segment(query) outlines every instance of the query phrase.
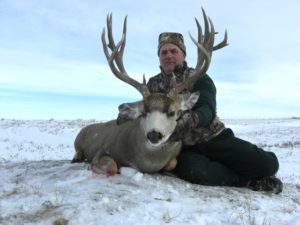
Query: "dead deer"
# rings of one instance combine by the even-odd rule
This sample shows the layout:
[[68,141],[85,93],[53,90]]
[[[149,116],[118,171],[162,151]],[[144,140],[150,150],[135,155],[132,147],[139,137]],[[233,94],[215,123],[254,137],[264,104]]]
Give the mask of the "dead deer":
[[81,130],[75,141],[75,145],[76,153],[72,162],[79,162],[86,161],[90,163],[94,172],[98,172],[102,171],[109,175],[113,175],[117,173],[117,167],[124,166],[129,166],[146,173],[154,173],[164,169],[173,169],[176,164],[176,157],[180,152],[182,144],[181,141],[173,141],[169,139],[175,129],[177,122],[176,122],[182,111],[191,109],[198,100],[199,93],[194,93],[182,94],[182,91],[190,88],[199,79],[205,74],[209,66],[211,60],[212,52],[227,45],[227,33],[225,32],[224,40],[214,47],[214,39],[215,33],[212,21],[206,15],[204,10],[202,9],[205,26],[204,34],[197,19],[195,18],[198,30],[198,42],[190,35],[191,38],[197,47],[197,53],[198,57],[197,64],[193,73],[181,83],[177,84],[174,76],[172,79],[172,88],[169,93],[165,94],[159,93],[150,93],[147,87],[145,77],[141,83],[131,78],[127,73],[123,64],[123,54],[126,40],[127,18],[125,16],[123,27],[123,33],[120,41],[115,45],[112,32],[112,14],[107,15],[107,30],[108,44],[106,43],[105,28],[102,33],[102,41],[104,52],[111,70],[114,75],[121,80],[137,89],[141,94],[143,98],[140,102],[126,103],[119,106],[119,114],[131,120],[118,125],[116,120],[103,123],[89,125]]

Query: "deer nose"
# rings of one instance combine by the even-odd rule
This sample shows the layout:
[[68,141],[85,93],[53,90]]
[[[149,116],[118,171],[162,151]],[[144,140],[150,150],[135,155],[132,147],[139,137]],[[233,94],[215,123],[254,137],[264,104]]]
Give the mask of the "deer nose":
[[148,133],[147,136],[147,137],[151,143],[155,144],[159,142],[163,137],[163,136],[160,132],[152,131]]

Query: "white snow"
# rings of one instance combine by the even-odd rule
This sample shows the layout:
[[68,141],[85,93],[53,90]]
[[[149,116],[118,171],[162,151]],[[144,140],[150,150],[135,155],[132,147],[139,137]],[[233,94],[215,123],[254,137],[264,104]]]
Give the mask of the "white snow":
[[284,189],[281,194],[275,195],[262,192],[255,192],[244,188],[226,187],[214,187],[191,184],[176,178],[158,174],[150,175],[141,173],[131,168],[121,168],[121,174],[113,177],[109,177],[93,174],[85,163],[73,164],[69,163],[74,153],[73,142],[80,129],[88,124],[97,122],[93,120],[35,120],[29,121],[0,119],[0,224],[7,225],[14,224],[52,224],[56,219],[58,224],[81,225],[123,224],[138,225],[182,224],[211,225],[300,225],[300,119],[289,119],[225,120],[226,125],[234,130],[237,136],[262,146],[266,150],[274,151],[278,156],[280,163],[280,169],[277,175],[284,183]]

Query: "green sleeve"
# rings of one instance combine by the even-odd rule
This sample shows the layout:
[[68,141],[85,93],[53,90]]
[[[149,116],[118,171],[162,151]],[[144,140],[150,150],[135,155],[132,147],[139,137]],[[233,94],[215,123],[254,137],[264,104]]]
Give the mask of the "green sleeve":
[[200,91],[200,96],[196,104],[194,105],[193,109],[197,114],[199,118],[199,122],[198,127],[202,127],[209,126],[215,117],[216,115],[216,88],[212,80],[208,75],[204,75],[201,79],[196,82],[193,88],[193,92],[198,91]]

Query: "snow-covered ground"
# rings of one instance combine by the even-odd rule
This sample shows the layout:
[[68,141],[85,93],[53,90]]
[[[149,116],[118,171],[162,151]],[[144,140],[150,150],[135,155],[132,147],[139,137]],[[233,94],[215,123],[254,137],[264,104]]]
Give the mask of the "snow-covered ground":
[[278,195],[273,195],[261,192],[255,192],[244,188],[222,187],[211,187],[191,184],[173,177],[164,176],[159,174],[151,175],[140,173],[130,168],[122,168],[120,175],[108,178],[103,176],[93,174],[87,169],[88,165],[82,163],[74,164],[69,163],[74,153],[73,142],[80,129],[87,124],[97,122],[90,120],[39,120],[29,121],[0,119],[0,224],[51,224],[56,220],[55,224],[84,225],[124,224],[137,225],[183,224],[210,225],[296,225],[300,224],[300,119],[244,120],[225,120],[227,126],[233,128],[237,136],[255,143],[276,153],[280,161],[280,169],[277,175],[284,183],[284,191]]

